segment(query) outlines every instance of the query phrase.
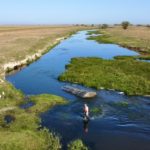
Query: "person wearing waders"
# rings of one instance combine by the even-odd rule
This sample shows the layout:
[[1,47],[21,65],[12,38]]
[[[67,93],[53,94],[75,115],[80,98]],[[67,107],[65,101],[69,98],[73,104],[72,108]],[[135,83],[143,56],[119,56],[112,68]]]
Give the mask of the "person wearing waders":
[[87,120],[88,122],[89,118],[89,106],[88,108],[87,104],[84,104],[83,110],[84,114],[84,120],[86,121]]

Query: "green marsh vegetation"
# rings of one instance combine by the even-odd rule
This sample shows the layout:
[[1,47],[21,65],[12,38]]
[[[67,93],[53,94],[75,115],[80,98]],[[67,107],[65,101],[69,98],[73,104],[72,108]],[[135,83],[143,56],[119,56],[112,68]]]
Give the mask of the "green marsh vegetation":
[[100,34],[99,30],[94,30],[93,31],[89,31],[88,30],[87,35],[97,34]]
[[22,102],[24,98],[24,96],[22,92],[16,89],[15,88],[14,86],[9,83],[5,81],[6,82],[0,83],[0,109],[7,107],[13,107],[18,106],[21,102],[22,104]]
[[[0,85],[0,92],[5,93],[2,98],[1,96],[0,103],[0,148],[4,150],[20,150],[18,149],[25,150],[46,150],[50,149],[53,150],[57,150],[61,149],[60,137],[54,133],[50,132],[46,129],[40,129],[40,123],[41,121],[38,114],[58,104],[63,104],[67,102],[62,98],[57,96],[45,94],[37,96],[31,96],[31,100],[34,101],[35,105],[31,109],[29,112],[28,110],[19,108],[20,104],[24,103],[24,96],[22,92],[17,90],[10,84],[6,82],[5,81],[1,87]],[[12,121],[8,123],[4,117],[8,116],[12,118]]]
[[53,150],[57,150],[61,149],[61,145],[60,142],[59,137],[45,129],[39,131],[23,130],[19,132],[12,132],[8,130],[6,131],[0,131],[0,148],[3,150],[49,150],[49,149]]
[[[45,111],[53,106],[59,104],[63,104],[67,102],[62,98],[57,96],[51,95],[46,94],[37,96],[32,96],[31,99],[35,102],[35,106],[31,109],[32,111],[25,110],[18,107],[20,104],[24,103],[24,96],[22,92],[15,89],[10,83],[4,82],[0,84],[0,93],[2,96],[0,100],[0,148],[4,150],[20,150],[18,149],[25,150],[49,150],[47,149],[56,150],[61,149],[60,137],[53,133],[48,131],[47,129],[39,129],[40,127],[40,119],[38,115],[38,114],[42,112]],[[8,123],[5,119],[6,116],[10,116],[12,119],[12,121]]]
[[[25,101],[23,93],[20,91],[15,89],[11,84],[7,82],[3,82],[3,86],[1,82],[0,87],[0,93],[2,96],[0,100],[0,149],[5,150],[61,150],[62,146],[61,141],[60,143],[61,137],[52,132],[45,128],[41,128],[40,124],[41,122],[39,115],[47,110],[57,105],[66,104],[67,104],[67,101],[61,97],[53,95],[45,94],[38,95],[32,96],[29,97],[29,100]],[[27,109],[22,109],[18,106],[29,101],[34,102],[35,105]],[[78,142],[77,141],[77,146],[82,149],[85,146]],[[11,121],[7,123],[6,116],[9,116],[11,119]],[[73,144],[68,147],[71,148],[69,149],[74,148],[74,144]]]
[[[40,125],[40,118],[36,115],[33,113],[26,112],[25,110],[19,108],[15,108],[15,109],[3,112],[3,114],[0,114],[0,148],[4,150],[49,150],[47,149],[57,150],[61,148],[60,137],[53,133],[48,131],[47,129],[39,129]],[[12,122],[8,123],[4,120],[4,117],[7,115],[12,116],[13,118]]]
[[120,107],[119,108],[121,107],[124,108],[128,108],[129,107],[129,103],[125,101],[122,101],[113,103],[110,104],[116,107]]
[[56,105],[60,105],[67,104],[67,101],[61,97],[54,95],[44,94],[40,94],[42,95],[32,96],[30,97],[30,101],[34,103],[35,103],[35,105],[29,108],[28,111],[32,112],[37,113],[45,112],[47,109],[51,108]]
[[102,110],[101,106],[97,106],[97,107],[90,108],[90,113],[97,116],[98,115],[102,114]]
[[67,81],[84,85],[88,87],[96,88],[97,89],[101,89],[102,87],[106,89],[114,89],[119,91],[123,91],[125,94],[130,95],[150,95],[150,78],[149,74],[150,70],[150,66],[149,63],[145,62],[138,61],[129,57],[122,59],[106,60],[98,58],[74,58],[70,61],[72,62],[66,66],[67,70],[61,75],[60,74],[59,80],[63,81]]
[[89,150],[88,147],[87,147],[83,144],[82,140],[78,139],[76,140],[75,140],[69,143],[68,146],[68,150]]
[[135,56],[116,56],[113,58],[120,60],[118,59],[131,60],[150,60],[150,55],[139,55]]
[[126,30],[130,24],[128,21],[123,21],[121,24],[123,29],[125,29]]

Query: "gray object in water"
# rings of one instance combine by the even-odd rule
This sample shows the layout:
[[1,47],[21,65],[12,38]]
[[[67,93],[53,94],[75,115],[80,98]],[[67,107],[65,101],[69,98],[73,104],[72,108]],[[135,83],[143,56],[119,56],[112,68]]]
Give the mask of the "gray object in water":
[[63,90],[67,92],[71,93],[82,98],[92,98],[96,96],[98,94],[96,92],[83,90],[70,86],[66,86],[62,87]]

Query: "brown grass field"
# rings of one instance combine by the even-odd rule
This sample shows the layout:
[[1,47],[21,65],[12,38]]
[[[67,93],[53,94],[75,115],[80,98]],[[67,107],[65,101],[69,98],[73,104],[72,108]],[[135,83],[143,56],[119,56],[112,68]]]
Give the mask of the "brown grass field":
[[[102,40],[103,40],[109,43],[109,42],[118,44],[122,46],[128,47],[134,50],[136,50],[142,53],[149,54],[150,52],[150,27],[140,26],[128,26],[130,27],[126,30],[122,29],[122,27],[120,26],[115,26],[117,27],[108,28],[103,30],[106,37],[103,38]],[[101,40],[100,38],[99,40]]]
[[129,27],[127,30],[123,30],[121,26],[119,26],[117,27],[109,28],[107,29],[110,33],[120,36],[135,38],[141,40],[150,40],[150,28],[142,26],[141,27],[139,26],[129,26]]
[[87,29],[87,27],[79,26],[0,26],[0,71],[1,73],[3,69],[2,68],[3,64],[10,62],[14,62],[15,61],[24,59],[27,55],[30,55],[35,53],[39,51],[39,50],[43,50],[43,51],[49,46],[58,38],[69,35],[70,34],[78,30]]

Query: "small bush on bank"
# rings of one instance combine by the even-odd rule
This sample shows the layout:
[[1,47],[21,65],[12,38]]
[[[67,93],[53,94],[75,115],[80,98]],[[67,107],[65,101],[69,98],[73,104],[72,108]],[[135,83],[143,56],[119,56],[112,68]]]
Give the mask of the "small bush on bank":
[[88,148],[83,144],[82,140],[78,139],[74,141],[73,141],[68,144],[68,150],[88,150]]

